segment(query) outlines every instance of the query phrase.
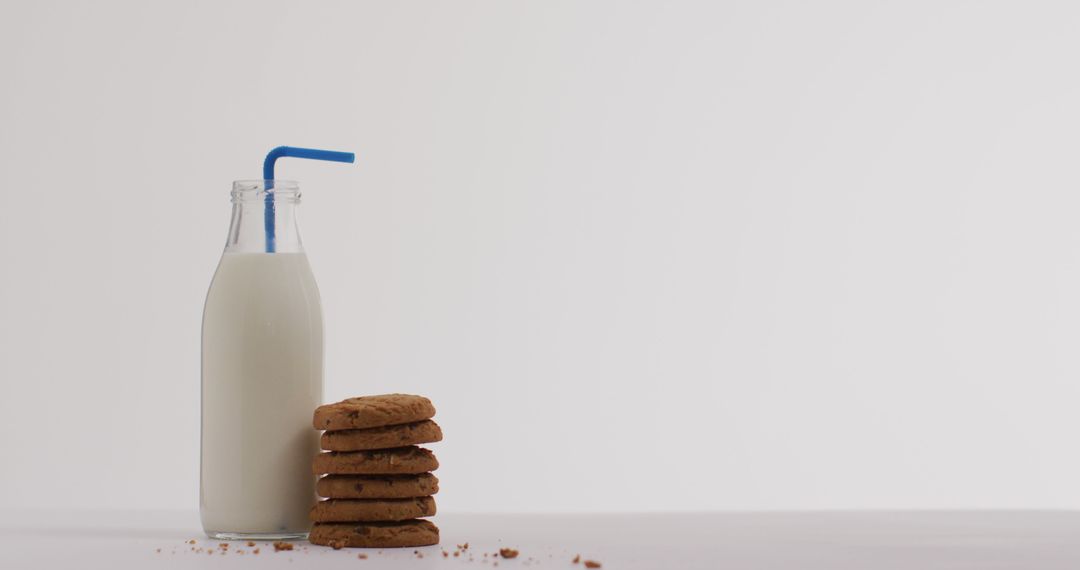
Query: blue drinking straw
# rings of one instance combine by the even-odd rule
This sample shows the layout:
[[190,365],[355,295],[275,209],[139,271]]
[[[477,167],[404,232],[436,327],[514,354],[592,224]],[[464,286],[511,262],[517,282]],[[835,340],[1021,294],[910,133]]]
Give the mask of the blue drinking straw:
[[[289,157],[338,162],[351,163],[355,161],[354,153],[284,146],[280,146],[271,150],[264,159],[263,172],[264,184],[267,191],[273,188],[275,162],[278,158]],[[264,222],[266,241],[266,253],[272,253],[276,252],[275,223],[275,212],[274,195],[268,191],[265,199]]]

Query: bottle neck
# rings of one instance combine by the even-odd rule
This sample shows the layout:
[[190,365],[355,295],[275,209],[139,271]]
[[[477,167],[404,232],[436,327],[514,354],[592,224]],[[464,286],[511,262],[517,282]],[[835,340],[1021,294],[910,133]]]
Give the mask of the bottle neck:
[[296,213],[299,203],[299,190],[295,183],[284,181],[241,181],[235,183],[232,195],[233,208],[229,232],[225,249],[226,253],[295,253],[303,251]]

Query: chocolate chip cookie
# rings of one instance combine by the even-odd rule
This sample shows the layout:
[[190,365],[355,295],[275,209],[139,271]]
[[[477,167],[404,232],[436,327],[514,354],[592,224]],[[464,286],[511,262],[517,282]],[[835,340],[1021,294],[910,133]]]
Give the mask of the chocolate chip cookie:
[[329,475],[319,479],[316,489],[319,496],[327,498],[348,499],[388,499],[422,497],[436,494],[439,489],[437,477],[429,473],[424,473],[417,475],[371,475],[367,476],[345,475]]
[[439,529],[427,520],[408,520],[397,522],[336,523],[314,523],[308,539],[314,544],[338,548],[346,547],[388,548],[399,547],[415,547],[439,544]]
[[438,468],[438,461],[430,450],[414,446],[382,450],[347,452],[326,452],[318,454],[313,461],[313,473],[318,474],[351,475],[390,474],[416,474],[432,471]]
[[337,403],[320,406],[314,411],[313,426],[317,429],[330,430],[361,429],[418,422],[429,419],[435,415],[435,408],[429,399],[418,395],[398,394],[381,395],[350,398]]

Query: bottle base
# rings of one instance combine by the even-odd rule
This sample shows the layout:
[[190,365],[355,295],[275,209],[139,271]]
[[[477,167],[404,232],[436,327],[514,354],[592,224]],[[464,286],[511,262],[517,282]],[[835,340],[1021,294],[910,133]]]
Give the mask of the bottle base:
[[258,541],[281,540],[307,540],[309,532],[281,532],[259,533],[210,531],[208,530],[204,533],[211,539],[228,541],[239,540],[254,540]]

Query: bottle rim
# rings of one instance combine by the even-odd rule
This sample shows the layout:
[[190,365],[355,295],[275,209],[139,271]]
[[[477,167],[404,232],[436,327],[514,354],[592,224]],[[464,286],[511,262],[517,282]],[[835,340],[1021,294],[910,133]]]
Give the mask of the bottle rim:
[[276,179],[272,180],[264,180],[252,179],[250,180],[234,180],[230,195],[233,201],[264,200],[269,197],[274,200],[297,200],[301,197],[298,181]]

